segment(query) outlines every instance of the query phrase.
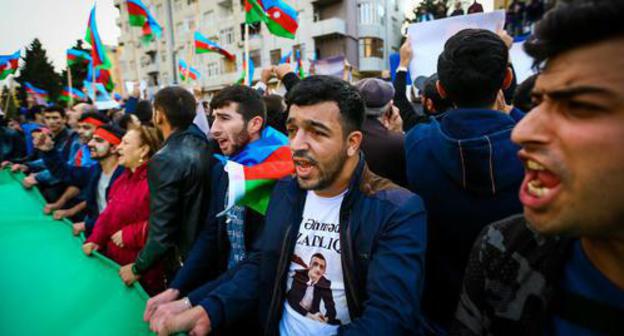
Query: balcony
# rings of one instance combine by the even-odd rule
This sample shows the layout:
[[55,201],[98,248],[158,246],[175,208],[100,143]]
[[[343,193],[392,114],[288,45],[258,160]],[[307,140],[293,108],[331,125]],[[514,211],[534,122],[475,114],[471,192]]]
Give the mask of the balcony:
[[385,65],[384,59],[375,57],[360,57],[359,60],[359,65],[358,70],[361,72],[379,72],[385,69],[386,63]]
[[312,4],[316,6],[324,6],[331,5],[336,3],[340,3],[343,1],[341,0],[316,0],[312,1]]
[[324,36],[337,35],[346,35],[347,29],[345,19],[335,17],[327,19],[318,21],[314,23],[312,29],[311,28],[313,38],[316,38]]
[[373,24],[359,24],[358,27],[358,37],[374,37],[378,38],[385,39],[385,28],[383,25]]
[[149,63],[143,66],[143,72],[149,74],[158,73],[159,71],[157,64],[155,62],[153,63]]

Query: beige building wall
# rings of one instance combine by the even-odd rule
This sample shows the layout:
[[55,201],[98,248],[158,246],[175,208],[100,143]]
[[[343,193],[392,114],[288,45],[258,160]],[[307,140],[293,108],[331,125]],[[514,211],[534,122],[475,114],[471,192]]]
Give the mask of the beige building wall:
[[[240,0],[143,0],[164,29],[162,38],[145,46],[137,42],[141,30],[137,27],[128,27],[128,16],[123,0],[113,0],[121,12],[117,23],[121,30],[119,43],[123,48],[120,54],[120,67],[124,80],[135,81],[139,78],[145,80],[152,86],[168,85],[177,82],[177,61],[181,58],[199,70],[202,76],[198,83],[206,91],[214,91],[233,83],[239,78],[244,47],[243,39],[244,1]],[[264,24],[249,40],[251,53],[256,69],[254,79],[259,79],[260,69],[274,63],[278,55],[282,56],[294,49],[301,49],[304,61],[304,66],[307,72],[311,59],[340,55],[344,55],[357,71],[367,74],[377,74],[388,67],[388,54],[398,50],[401,36],[400,28],[404,18],[404,0],[284,0],[299,13],[299,29],[294,40],[272,36]],[[193,55],[192,34],[196,30],[238,57],[235,65],[223,57],[213,53]]]

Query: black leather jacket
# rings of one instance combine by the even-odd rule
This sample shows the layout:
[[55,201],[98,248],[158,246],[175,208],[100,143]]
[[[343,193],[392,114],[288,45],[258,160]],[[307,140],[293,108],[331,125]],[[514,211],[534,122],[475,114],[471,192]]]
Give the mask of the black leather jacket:
[[185,130],[175,131],[165,142],[162,148],[153,156],[148,165],[148,182],[150,190],[150,207],[149,230],[146,244],[138,256],[135,263],[135,271],[140,274],[159,261],[163,261],[169,274],[175,270],[186,257],[199,231],[207,212],[210,194],[210,174],[214,161],[212,154],[212,149],[204,133],[193,124]]

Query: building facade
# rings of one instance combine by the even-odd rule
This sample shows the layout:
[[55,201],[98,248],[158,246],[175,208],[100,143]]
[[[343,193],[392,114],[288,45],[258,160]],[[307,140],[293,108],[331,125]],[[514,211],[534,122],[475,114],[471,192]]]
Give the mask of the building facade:
[[[122,47],[119,61],[124,80],[135,81],[139,78],[147,81],[149,86],[156,87],[180,82],[177,70],[178,59],[183,59],[201,72],[201,78],[193,84],[201,85],[205,92],[215,91],[235,82],[240,77],[244,48],[244,0],[142,0],[163,27],[163,36],[154,42],[143,44],[139,42],[140,28],[128,26],[128,16],[124,0],[114,0],[121,13],[117,23],[121,30],[119,43]],[[301,53],[306,73],[312,60],[343,55],[356,71],[364,75],[374,75],[389,68],[388,54],[398,51],[401,38],[401,28],[404,18],[403,0],[283,0],[299,12],[299,28],[294,40],[272,36],[265,25],[251,26],[249,39],[250,55],[256,67],[255,80],[259,79],[261,68],[278,63],[281,57],[292,51],[293,58],[297,50]],[[236,62],[229,61],[219,54],[213,53],[194,55],[192,40],[196,30],[236,56]]]

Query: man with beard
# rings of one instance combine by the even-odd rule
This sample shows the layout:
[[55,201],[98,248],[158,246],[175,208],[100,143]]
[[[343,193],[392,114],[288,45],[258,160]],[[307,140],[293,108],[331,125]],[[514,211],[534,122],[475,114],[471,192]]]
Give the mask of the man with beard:
[[521,146],[518,155],[525,165],[525,174],[519,194],[525,212],[487,226],[474,244],[466,272],[452,335],[624,335],[624,295],[624,152],[621,147],[624,136],[624,72],[620,71],[624,65],[624,2],[617,0],[578,0],[561,2],[538,23],[534,35],[525,43],[525,49],[541,69],[532,92],[536,107],[513,129],[512,140]]
[[63,159],[59,152],[48,148],[37,147],[43,154],[44,161],[53,175],[67,184],[71,185],[83,190],[86,202],[86,221],[74,224],[73,231],[75,235],[84,231],[86,235],[90,235],[97,218],[106,206],[110,187],[122,172],[124,168],[118,165],[118,157],[116,153],[116,146],[120,143],[123,136],[123,131],[113,126],[104,125],[97,128],[88,144],[91,158],[98,163],[88,167],[79,167],[73,166]]
[[[216,287],[227,280],[238,263],[245,258],[254,241],[264,225],[264,216],[248,207],[237,205],[227,211],[224,216],[218,216],[227,203],[229,182],[223,163],[217,163],[212,172],[212,186],[210,210],[206,220],[206,225],[194,245],[189,256],[176,276],[169,289],[149,300],[146,306],[144,319],[150,322],[150,328],[157,333],[161,329],[165,320],[174,314],[178,314],[196,305]],[[248,159],[251,152],[274,145],[287,143],[286,136],[269,127],[265,129],[266,111],[261,97],[255,90],[246,86],[234,85],[224,89],[212,98],[210,105],[215,118],[211,128],[212,137],[218,144],[224,157],[229,160],[240,161]],[[242,330],[227,330],[231,334],[242,333]]]
[[[81,146],[73,153],[69,162],[72,165],[78,167],[88,167],[96,163],[91,157],[88,145],[97,127],[107,124],[109,120],[106,116],[92,112],[82,114],[74,127],[78,135]],[[71,218],[81,213],[86,208],[86,203],[80,199],[76,200],[75,197],[79,195],[80,189],[71,185],[66,188],[64,192],[55,202],[46,204],[44,208],[44,213],[48,214],[53,212],[54,218],[58,220],[68,217]],[[50,174],[49,170],[41,173],[37,176],[43,176],[40,174]]]
[[[360,152],[365,104],[356,89],[346,82],[329,76],[311,76],[299,82],[288,92],[289,112],[287,123],[289,143],[296,169],[296,176],[285,178],[276,185],[267,212],[265,229],[246,260],[242,261],[232,278],[215,289],[196,306],[167,320],[160,334],[188,331],[195,335],[204,335],[217,328],[236,322],[254,310],[264,334],[301,335],[368,334],[410,335],[420,330],[420,314],[419,305],[423,279],[425,243],[425,215],[420,198],[382,178],[375,175],[368,169]],[[295,312],[287,302],[286,294],[292,287],[293,277],[302,265],[293,261],[294,254],[304,260],[311,260],[316,253],[322,253],[327,261],[326,277],[331,280],[331,289],[339,325],[325,324]]]

